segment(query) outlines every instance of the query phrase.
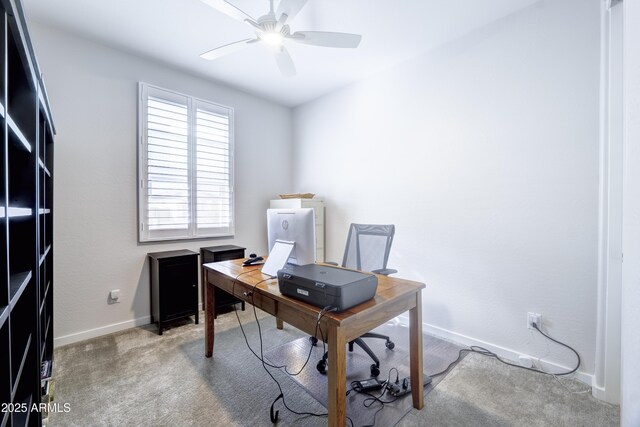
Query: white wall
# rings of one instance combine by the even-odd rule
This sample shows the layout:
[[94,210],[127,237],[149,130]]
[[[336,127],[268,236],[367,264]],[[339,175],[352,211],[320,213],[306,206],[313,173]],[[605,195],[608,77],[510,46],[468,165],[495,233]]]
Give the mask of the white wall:
[[[199,247],[220,244],[236,244],[247,247],[248,251],[266,252],[265,210],[269,199],[280,193],[290,191],[291,181],[291,110],[233,89],[194,77],[177,70],[37,25],[31,24],[31,34],[47,87],[57,131],[55,150],[54,242],[55,246],[55,337],[58,345],[149,322],[150,309],[148,252],[185,248],[199,251]],[[236,140],[235,145],[236,238],[141,245],[137,243],[136,149],[137,81],[143,81],[229,106],[235,109]],[[120,304],[107,305],[108,291],[115,288],[121,289]]]
[[563,366],[574,366],[574,357],[525,328],[527,311],[541,312],[547,332],[577,348],[583,358],[582,373],[594,373],[597,283],[598,148],[600,3],[596,0],[545,0],[432,52],[294,110],[294,181],[297,191],[310,191],[326,198],[327,243],[328,259],[340,260],[349,222],[396,223],[396,236],[389,265],[400,270],[399,276],[427,283],[423,296],[423,318],[428,331],[468,343],[484,344],[510,357],[522,353],[544,358]]
[[623,266],[622,310],[622,381],[621,426],[631,427],[640,425],[640,366],[638,362],[640,351],[640,335],[638,331],[640,323],[640,48],[640,28],[637,24],[640,20],[640,2],[631,0],[623,2],[624,10],[624,41],[625,129],[625,156],[623,240],[624,261]]

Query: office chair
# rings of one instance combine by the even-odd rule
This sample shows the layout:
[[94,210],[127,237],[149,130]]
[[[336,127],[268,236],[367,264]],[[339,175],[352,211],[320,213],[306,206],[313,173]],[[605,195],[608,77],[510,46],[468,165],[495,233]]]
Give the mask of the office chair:
[[[379,225],[357,224],[351,223],[349,231],[342,263],[342,267],[385,275],[396,274],[398,270],[386,268],[395,231],[395,225]],[[380,373],[379,369],[380,363],[378,358],[362,338],[376,338],[385,340],[385,346],[391,350],[395,345],[388,336],[370,332],[354,340],[349,343],[349,352],[353,351],[353,345],[355,344],[362,348],[371,358],[375,362],[370,366],[372,376],[377,377]],[[327,357],[326,353],[316,366],[321,373],[326,373]],[[313,346],[317,343],[317,337],[310,337]],[[338,265],[339,264],[330,262],[328,264]]]

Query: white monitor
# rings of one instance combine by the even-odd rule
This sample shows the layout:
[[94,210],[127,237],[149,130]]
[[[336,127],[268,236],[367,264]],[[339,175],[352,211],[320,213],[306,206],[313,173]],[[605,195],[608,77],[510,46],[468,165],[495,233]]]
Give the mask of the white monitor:
[[315,221],[314,210],[310,208],[305,208],[301,209],[267,209],[267,216],[268,240],[269,253],[272,250],[276,240],[295,242],[293,250],[288,260],[288,263],[300,265],[305,265],[314,263],[316,259]]

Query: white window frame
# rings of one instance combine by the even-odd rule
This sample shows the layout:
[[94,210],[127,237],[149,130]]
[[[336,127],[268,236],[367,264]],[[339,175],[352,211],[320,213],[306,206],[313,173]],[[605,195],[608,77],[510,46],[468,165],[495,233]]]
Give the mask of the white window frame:
[[[138,165],[137,169],[138,217],[138,242],[197,239],[220,237],[231,237],[235,235],[234,152],[235,131],[234,126],[234,109],[230,107],[145,83],[139,81],[138,88]],[[190,203],[190,214],[188,229],[162,230],[149,230],[146,218],[148,200],[147,195],[147,107],[149,95],[156,96],[171,101],[186,102],[188,113],[189,170],[191,171],[189,179]],[[228,227],[197,229],[197,209],[196,149],[196,111],[199,105],[206,106],[205,110],[220,112],[229,116],[229,160],[230,222]]]

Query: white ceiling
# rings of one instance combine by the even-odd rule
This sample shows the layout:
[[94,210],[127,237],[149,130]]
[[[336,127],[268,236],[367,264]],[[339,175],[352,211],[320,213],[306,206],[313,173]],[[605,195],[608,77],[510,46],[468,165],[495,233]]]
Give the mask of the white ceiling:
[[[362,41],[358,49],[337,49],[295,44],[287,45],[298,71],[297,76],[286,78],[281,76],[270,52],[257,43],[244,50],[213,61],[201,60],[200,54],[217,46],[255,36],[251,28],[196,0],[23,0],[27,19],[68,31],[98,42],[161,61],[289,106],[299,105],[408,58],[416,56],[534,3],[539,0],[309,0],[307,5],[290,24],[293,31],[307,30],[348,32],[362,34]],[[269,0],[228,0],[254,18],[265,14],[269,8]]]

